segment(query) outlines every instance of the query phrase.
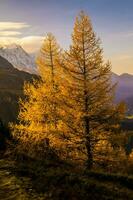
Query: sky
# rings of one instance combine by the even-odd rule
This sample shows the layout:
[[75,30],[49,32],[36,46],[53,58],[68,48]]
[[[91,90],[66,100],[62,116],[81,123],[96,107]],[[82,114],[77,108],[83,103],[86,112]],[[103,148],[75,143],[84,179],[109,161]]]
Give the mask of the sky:
[[47,32],[52,32],[57,39],[60,45],[64,48],[68,48],[71,42],[71,35],[76,15],[81,11],[79,10],[84,10],[90,17],[92,21],[93,27],[97,35],[101,40],[105,59],[110,61],[112,64],[112,71],[118,74],[127,73],[133,74],[133,0],[0,0],[0,45],[13,43],[17,43],[23,46],[26,51],[30,53],[34,53],[38,51]]

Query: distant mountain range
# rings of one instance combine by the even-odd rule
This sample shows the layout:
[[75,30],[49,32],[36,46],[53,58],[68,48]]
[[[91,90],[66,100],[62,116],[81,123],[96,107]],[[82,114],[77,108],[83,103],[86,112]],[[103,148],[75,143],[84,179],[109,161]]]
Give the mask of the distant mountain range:
[[112,73],[112,81],[113,83],[117,83],[116,90],[115,98],[115,102],[117,102],[124,101],[127,105],[127,110],[128,108],[127,112],[130,114],[133,114],[133,75],[126,73],[125,73],[121,75],[119,75]]
[[14,44],[10,44],[12,45],[8,45],[2,46],[0,48],[0,56],[1,56],[8,60],[13,66],[19,70],[28,72],[29,73],[36,74],[37,72],[37,70],[35,62],[35,58],[27,53],[20,45]]
[[[34,74],[37,73],[37,69],[34,60],[29,54],[25,52],[21,46],[17,45],[9,45],[11,46],[1,47],[0,50],[0,117],[3,121],[3,122],[7,123],[10,121],[15,121],[18,114],[19,107],[18,106],[18,101],[21,96],[23,99],[23,86],[25,81],[32,81],[32,78],[37,78],[38,76]],[[133,114],[133,75],[124,73],[126,74],[118,75],[112,72],[112,82],[115,83],[117,82],[116,93],[115,102],[117,103],[121,101],[125,101],[127,105],[128,110],[128,114]]]

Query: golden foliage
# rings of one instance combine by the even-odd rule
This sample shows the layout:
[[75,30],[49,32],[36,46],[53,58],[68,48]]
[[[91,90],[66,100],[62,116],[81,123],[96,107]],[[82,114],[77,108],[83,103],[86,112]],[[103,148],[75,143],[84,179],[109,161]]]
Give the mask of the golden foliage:
[[113,102],[114,92],[114,86],[112,86],[110,78],[111,77],[110,64],[109,62],[105,63],[103,59],[103,51],[100,46],[100,42],[93,30],[89,17],[84,14],[82,11],[76,19],[72,36],[72,43],[68,51],[62,52],[55,38],[52,34],[47,34],[38,57],[37,63],[40,74],[40,80],[34,80],[33,84],[26,83],[24,87],[25,100],[20,100],[20,108],[19,119],[20,123],[13,126],[14,136],[19,139],[20,143],[23,145],[27,152],[31,154],[39,148],[39,150],[44,151],[45,147],[45,139],[48,138],[50,142],[50,147],[55,149],[68,156],[72,156],[76,158],[85,158],[84,154],[85,154],[88,162],[88,166],[91,167],[93,163],[93,155],[99,141],[111,137],[111,129],[108,125],[113,126],[115,123],[115,128],[117,128],[118,122],[123,117],[124,109],[123,105],[114,106]]
[[20,123],[13,126],[14,134],[20,141],[22,146],[30,152],[32,155],[34,151],[38,151],[37,150],[36,144],[42,152],[45,148],[45,139],[48,139],[50,142],[50,147],[59,150],[64,146],[65,141],[63,131],[62,131],[65,125],[63,123],[61,117],[64,113],[62,105],[63,81],[61,70],[57,62],[59,58],[60,49],[53,35],[52,34],[48,34],[44,41],[44,42],[37,60],[38,68],[39,66],[40,76],[41,76],[40,80],[33,80],[33,84],[25,83],[24,90],[24,94],[27,98],[24,100],[20,100],[20,112],[18,118]]
[[[87,154],[88,167],[92,168],[93,160],[93,155],[97,145],[100,140],[105,140],[109,139],[111,132],[109,126],[109,122],[113,119],[117,120],[123,117],[124,110],[121,105],[117,106],[113,104],[114,91],[114,87],[111,83],[111,77],[110,64],[109,62],[105,63],[103,59],[103,51],[100,46],[100,40],[96,36],[93,30],[90,19],[82,11],[76,19],[72,36],[72,43],[70,47],[69,51],[65,52],[62,62],[66,75],[69,79],[67,87],[68,93],[68,104],[70,104],[70,108],[68,105],[69,115],[67,115],[72,117],[69,124],[70,131],[74,131],[75,138],[75,142],[79,136],[79,141],[78,145],[83,152]],[[111,122],[116,125],[116,121]]]

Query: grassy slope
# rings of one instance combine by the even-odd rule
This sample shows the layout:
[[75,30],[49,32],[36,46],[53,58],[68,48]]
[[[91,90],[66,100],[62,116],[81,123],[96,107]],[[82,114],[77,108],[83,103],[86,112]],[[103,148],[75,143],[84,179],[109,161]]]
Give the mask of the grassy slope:
[[12,161],[1,159],[0,162],[0,199],[3,200],[29,200],[34,199],[32,200],[40,199],[40,200],[42,199],[41,196],[39,198],[39,194],[38,194],[33,191],[31,183],[28,177],[24,177],[24,178],[16,176],[15,170],[15,166],[13,161]]
[[133,178],[131,177],[117,175],[98,173],[100,172],[89,172],[85,174],[79,171],[72,169],[70,170],[68,166],[60,163],[56,165],[55,163],[51,164],[52,163],[45,163],[45,167],[42,168],[42,165],[33,165],[36,163],[29,163],[29,167],[25,162],[20,168],[20,165],[16,165],[13,161],[5,159],[1,159],[0,162],[0,199],[5,200],[11,199],[12,200],[16,199],[17,200],[32,200],[36,199],[41,200],[45,199],[50,200],[89,200],[87,199],[96,200],[120,200],[124,200],[133,199],[133,190],[132,192],[133,184]]

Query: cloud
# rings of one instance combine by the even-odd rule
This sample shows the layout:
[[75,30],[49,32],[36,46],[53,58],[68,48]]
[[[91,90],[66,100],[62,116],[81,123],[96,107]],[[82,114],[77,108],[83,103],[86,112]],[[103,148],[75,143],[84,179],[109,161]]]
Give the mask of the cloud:
[[0,37],[0,46],[7,45],[14,43],[21,45],[27,52],[32,53],[36,52],[40,49],[42,42],[44,38],[41,36],[28,36],[26,37],[19,38],[17,37]]
[[0,46],[12,44],[10,43],[18,43],[18,38],[12,37],[0,37]]
[[28,36],[24,36],[18,37],[18,36],[22,35],[21,31],[17,31],[25,28],[29,28],[30,26],[30,25],[26,23],[16,22],[0,22],[0,46],[7,45],[11,45],[9,44],[15,43],[21,45],[26,51],[30,53],[34,53],[34,52],[38,51],[42,43],[43,38],[42,36],[32,35]]
[[28,36],[23,38],[22,37],[19,41],[19,44],[22,45],[23,48],[30,53],[32,53],[38,51],[40,49],[42,42],[44,38],[41,36]]
[[3,37],[12,36],[17,36],[23,34],[21,32],[13,31],[0,31],[0,36],[5,36]]
[[0,22],[0,31],[9,30],[15,30],[19,29],[26,28],[30,27],[30,25],[26,23],[18,22]]

